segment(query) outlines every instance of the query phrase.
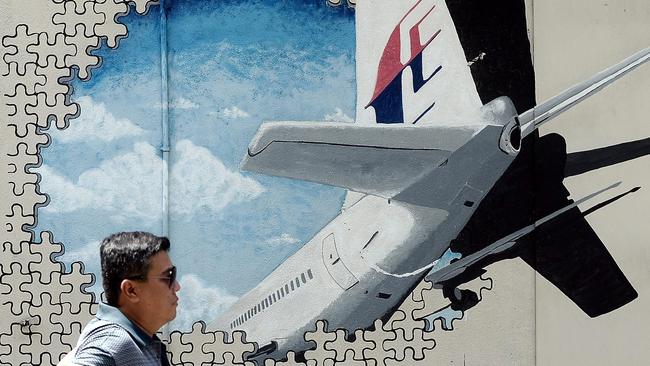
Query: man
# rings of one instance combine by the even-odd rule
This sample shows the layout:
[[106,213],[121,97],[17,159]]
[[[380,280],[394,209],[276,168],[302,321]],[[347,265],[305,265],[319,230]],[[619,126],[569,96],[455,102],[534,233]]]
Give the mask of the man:
[[168,239],[144,232],[121,232],[109,236],[101,242],[100,251],[103,287],[107,303],[100,303],[96,317],[84,328],[77,345],[60,364],[125,366],[130,365],[169,365],[164,346],[155,334],[164,324],[175,318],[178,299],[176,292],[180,290],[180,286],[176,279],[176,269],[173,265],[168,254],[170,244]]

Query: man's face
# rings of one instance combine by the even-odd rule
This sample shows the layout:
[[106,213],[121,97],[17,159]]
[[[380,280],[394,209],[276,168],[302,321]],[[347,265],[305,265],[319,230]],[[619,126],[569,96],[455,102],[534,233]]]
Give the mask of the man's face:
[[176,292],[180,290],[180,285],[177,280],[170,286],[168,278],[170,269],[173,267],[170,257],[166,251],[162,251],[150,258],[150,264],[146,279],[140,286],[141,292],[141,313],[150,319],[152,323],[160,324],[161,326],[175,318],[178,299]]

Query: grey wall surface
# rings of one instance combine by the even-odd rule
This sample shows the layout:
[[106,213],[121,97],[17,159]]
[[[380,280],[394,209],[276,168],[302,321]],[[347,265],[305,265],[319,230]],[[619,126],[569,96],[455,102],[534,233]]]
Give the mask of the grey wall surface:
[[[592,319],[583,313],[558,290],[540,276],[536,276],[536,351],[537,365],[646,365],[650,359],[649,337],[647,331],[650,327],[650,266],[649,228],[647,205],[650,201],[650,158],[646,156],[564,180],[574,200],[617,181],[622,181],[622,192],[640,185],[640,190],[586,217],[639,294],[635,301],[611,313]],[[536,70],[538,101],[541,101],[650,45],[650,2],[642,0],[604,1],[581,0],[577,1],[535,1],[532,11],[534,61]],[[646,64],[542,128],[542,134],[557,132],[566,138],[568,153],[593,149],[650,137],[650,65]],[[580,209],[587,209],[596,203],[588,203]]]

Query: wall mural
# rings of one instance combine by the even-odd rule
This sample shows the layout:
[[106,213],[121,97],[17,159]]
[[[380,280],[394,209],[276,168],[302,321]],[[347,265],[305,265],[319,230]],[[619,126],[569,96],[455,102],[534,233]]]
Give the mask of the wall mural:
[[[31,0],[3,2],[3,14],[11,14],[2,34],[2,165],[8,174],[3,187],[3,226],[0,287],[0,365],[55,364],[74,346],[84,324],[92,318],[101,295],[98,242],[113,231],[144,230],[169,236],[182,287],[178,317],[162,331],[172,364],[281,365],[424,365],[440,359],[453,363],[466,359],[443,350],[463,341],[466,333],[483,332],[493,307],[508,307],[498,297],[499,281],[524,276],[490,265],[519,259],[561,291],[589,318],[620,311],[640,296],[585,217],[635,195],[641,187],[624,185],[615,178],[587,195],[576,197],[565,187],[564,179],[648,155],[649,137],[569,154],[565,138],[557,133],[539,133],[540,127],[649,59],[647,48],[545,101],[535,102],[535,80],[524,1],[508,1],[498,6],[454,0],[364,1],[265,1]],[[510,327],[520,326],[529,337],[499,357],[501,364],[534,362],[534,301],[531,282],[515,303],[525,311],[526,325],[513,312]]]

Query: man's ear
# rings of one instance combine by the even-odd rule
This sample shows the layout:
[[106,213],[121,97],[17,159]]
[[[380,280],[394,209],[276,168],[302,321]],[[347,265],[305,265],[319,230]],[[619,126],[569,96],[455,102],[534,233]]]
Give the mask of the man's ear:
[[140,301],[139,297],[139,293],[137,285],[134,281],[128,279],[124,279],[121,283],[120,287],[121,291],[122,298],[127,302],[136,303]]

